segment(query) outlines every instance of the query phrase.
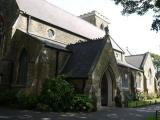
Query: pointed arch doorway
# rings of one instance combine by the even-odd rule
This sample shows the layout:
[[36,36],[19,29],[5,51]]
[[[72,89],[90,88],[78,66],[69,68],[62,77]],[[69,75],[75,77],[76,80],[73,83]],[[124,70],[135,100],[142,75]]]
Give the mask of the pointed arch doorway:
[[113,79],[114,77],[112,73],[108,70],[104,73],[104,74],[101,81],[101,106],[112,106],[113,100]]

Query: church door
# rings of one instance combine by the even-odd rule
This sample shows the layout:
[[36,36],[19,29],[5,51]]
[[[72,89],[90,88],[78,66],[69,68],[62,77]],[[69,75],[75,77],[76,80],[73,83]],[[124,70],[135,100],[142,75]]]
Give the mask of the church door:
[[113,96],[113,86],[110,72],[107,70],[105,74],[103,76],[101,83],[101,105],[104,106],[112,106]]

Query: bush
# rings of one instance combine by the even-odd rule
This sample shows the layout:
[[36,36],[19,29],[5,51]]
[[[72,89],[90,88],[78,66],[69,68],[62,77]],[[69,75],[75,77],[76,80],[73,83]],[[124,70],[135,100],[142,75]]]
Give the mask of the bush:
[[15,97],[16,91],[12,90],[4,90],[0,92],[0,105],[11,105],[15,103],[16,101],[16,95]]
[[137,100],[143,100],[147,99],[145,93],[143,92],[137,92],[137,96],[136,94]]
[[42,103],[38,103],[36,107],[36,110],[43,111],[52,111],[52,109],[47,105]]
[[91,100],[88,96],[77,94],[75,94],[74,91],[73,87],[68,82],[63,79],[63,77],[56,77],[58,78],[51,79],[47,79],[44,83],[42,89],[42,90],[39,96],[33,95],[32,94],[28,95],[23,91],[22,90],[18,92],[8,91],[4,92],[4,91],[0,93],[0,103],[8,105],[8,103],[12,102],[13,103],[17,106],[21,108],[30,109],[34,109],[42,111],[88,111],[88,112],[93,110],[93,105],[92,98]]
[[147,99],[151,99],[156,98],[159,96],[155,93],[151,93],[147,95]]
[[27,94],[23,91],[19,91],[16,95],[16,96],[18,107],[30,109],[32,109],[36,108],[38,101],[38,96],[32,95],[25,95]]
[[73,88],[68,82],[63,79],[63,77],[56,77],[58,78],[50,79],[46,80],[43,86],[42,91],[40,95],[40,103],[45,104],[51,107],[53,111],[64,111],[69,109],[72,103],[74,89]]
[[94,108],[92,99],[87,96],[79,94],[76,94],[73,98],[73,102],[71,108],[72,110],[77,111],[88,112],[93,111]]
[[115,99],[115,103],[116,107],[122,107],[122,105],[121,96],[119,95],[120,96],[116,96]]

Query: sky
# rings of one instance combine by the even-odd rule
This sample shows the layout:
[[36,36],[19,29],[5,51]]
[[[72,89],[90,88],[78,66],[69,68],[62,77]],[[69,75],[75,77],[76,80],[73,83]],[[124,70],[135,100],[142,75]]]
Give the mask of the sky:
[[155,53],[160,55],[160,32],[156,34],[156,31],[151,31],[151,25],[153,20],[153,16],[151,12],[150,12],[143,16],[139,16],[135,14],[127,16],[122,16],[121,12],[122,8],[123,7],[115,5],[112,0],[46,0],[49,2],[77,16],[81,15],[82,14],[90,12],[94,10],[98,11],[100,13],[108,18],[110,23],[109,26],[110,34],[112,37],[119,45],[121,47],[122,47],[125,51],[127,47],[131,54],[142,54],[146,52],[150,52]]

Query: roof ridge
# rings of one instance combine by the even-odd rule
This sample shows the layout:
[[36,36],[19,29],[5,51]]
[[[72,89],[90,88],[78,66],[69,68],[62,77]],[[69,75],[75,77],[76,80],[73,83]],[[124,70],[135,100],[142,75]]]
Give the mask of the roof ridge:
[[[87,39],[93,39],[97,38],[102,37],[105,35],[105,32],[99,29],[95,26],[77,16],[69,12],[62,8],[55,5],[54,4],[54,3],[44,0],[16,0],[20,9],[21,10],[25,12],[27,14],[39,19],[43,21],[52,24],[50,25],[55,25],[55,26],[63,29],[86,38]],[[87,30],[86,31],[84,27],[82,27],[81,26],[81,24],[85,26],[86,26]],[[46,10],[41,9],[41,8],[43,5]],[[72,23],[68,23],[69,19],[73,22]],[[55,13],[53,13],[54,11],[55,9]],[[64,19],[64,20],[62,19],[63,17]],[[79,29],[80,27],[82,28],[80,29]],[[58,17],[57,15],[58,13]],[[38,8],[35,8],[36,7]],[[41,10],[38,10],[39,9]]]
[[120,48],[120,51],[121,49],[124,54],[125,52],[124,51],[113,38],[110,36],[110,37],[115,44]]
[[82,41],[81,40],[73,44],[71,44],[67,45],[67,47],[71,46],[76,45],[89,44],[92,42],[92,43],[95,42],[103,41],[105,39],[98,39],[94,40],[90,40]]
[[141,56],[147,54],[145,53],[143,54],[138,54],[125,56],[126,57],[138,56]]
[[[72,17],[75,17],[84,22],[87,23],[96,28],[98,28],[98,30],[102,31],[104,31],[100,29],[94,25],[85,20],[81,18],[79,17],[81,16],[77,16],[72,13],[69,12],[58,6],[54,5],[54,4],[49,2],[46,0],[41,0],[44,1],[50,5],[59,9],[68,14],[72,15]],[[95,11],[97,10],[92,10]]]
[[143,59],[141,63],[140,67],[143,68],[144,63],[146,60],[147,53],[145,53],[143,57]]

